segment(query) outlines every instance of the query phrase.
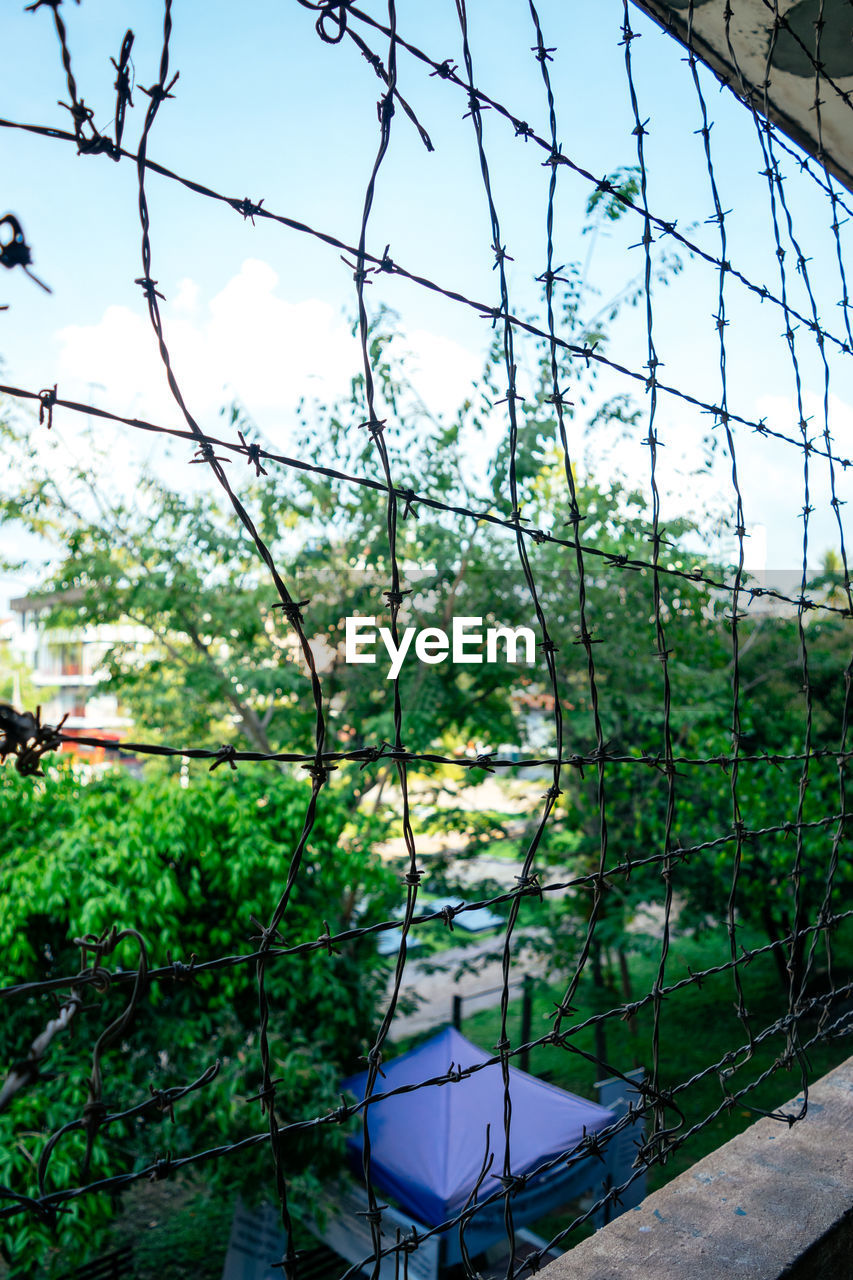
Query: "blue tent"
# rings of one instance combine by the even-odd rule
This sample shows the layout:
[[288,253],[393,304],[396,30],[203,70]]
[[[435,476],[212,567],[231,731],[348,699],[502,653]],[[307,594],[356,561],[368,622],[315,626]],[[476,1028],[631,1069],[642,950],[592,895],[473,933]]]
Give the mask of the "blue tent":
[[[494,1063],[461,1080],[442,1085],[432,1085],[374,1103],[369,1109],[372,1178],[378,1190],[394,1199],[420,1222],[432,1226],[455,1216],[464,1206],[479,1176],[486,1147],[486,1128],[490,1126],[490,1148],[496,1157],[477,1198],[482,1199],[500,1187],[496,1177],[503,1172],[504,1136],[504,1089],[500,1064]],[[615,1119],[613,1112],[514,1068],[510,1068],[512,1109],[510,1140],[512,1172],[516,1177],[573,1148],[586,1133],[598,1132]],[[450,1026],[415,1049],[383,1065],[385,1080],[379,1077],[374,1094],[446,1074],[451,1066],[463,1069],[490,1061],[490,1056]],[[531,1181],[530,1187],[514,1199],[527,1203],[527,1221],[549,1210],[557,1193],[565,1200],[600,1182],[607,1170],[590,1156],[568,1172],[562,1163],[551,1173]],[[365,1093],[366,1071],[344,1081],[342,1087],[362,1101]],[[352,1161],[360,1169],[363,1139],[360,1132],[348,1139]]]

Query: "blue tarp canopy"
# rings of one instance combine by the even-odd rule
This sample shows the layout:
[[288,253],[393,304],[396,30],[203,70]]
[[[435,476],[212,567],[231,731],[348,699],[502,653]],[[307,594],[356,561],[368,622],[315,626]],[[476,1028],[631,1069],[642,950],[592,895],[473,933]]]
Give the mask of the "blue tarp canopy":
[[[442,1085],[431,1085],[377,1102],[369,1107],[372,1178],[378,1189],[394,1199],[421,1222],[433,1227],[462,1210],[479,1177],[486,1148],[486,1130],[490,1126],[490,1149],[496,1157],[478,1196],[482,1199],[500,1186],[495,1176],[503,1172],[504,1134],[504,1089],[500,1064],[494,1063],[463,1079]],[[514,1068],[510,1068],[512,1109],[510,1139],[512,1174],[519,1177],[548,1160],[572,1149],[586,1133],[596,1132],[615,1120],[613,1112]],[[464,1069],[488,1062],[491,1056],[452,1028],[446,1028],[428,1041],[382,1066],[386,1079],[378,1078],[374,1094],[445,1075],[451,1067]],[[367,1072],[343,1080],[342,1088],[363,1101]],[[348,1139],[351,1155],[361,1159],[363,1138],[360,1132]]]

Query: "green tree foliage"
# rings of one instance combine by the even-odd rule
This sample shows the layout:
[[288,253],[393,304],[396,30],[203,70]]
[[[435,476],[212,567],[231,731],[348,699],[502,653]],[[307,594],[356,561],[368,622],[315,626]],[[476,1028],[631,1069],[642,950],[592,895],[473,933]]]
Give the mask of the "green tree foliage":
[[[736,918],[761,930],[769,941],[779,941],[818,917],[824,905],[830,912],[843,909],[851,875],[850,861],[841,856],[829,883],[839,823],[833,818],[845,809],[839,771],[847,767],[840,754],[851,659],[850,623],[839,615],[807,614],[804,629],[808,695],[804,683],[803,649],[793,608],[767,613],[741,626],[741,754],[753,758],[742,765],[737,776],[737,797],[745,828],[765,834],[748,838],[743,845]],[[732,824],[731,769],[714,772],[697,766],[686,769],[678,810],[684,820],[685,843],[700,843],[714,824],[720,832]],[[726,887],[732,880],[733,848],[730,843],[692,858],[685,876],[688,917],[694,924],[717,917]],[[787,949],[773,951],[783,988],[789,983],[789,961],[802,979],[805,956],[812,950],[812,943],[790,955]],[[732,750],[723,724],[708,724],[702,749],[708,756]],[[811,584],[811,594],[819,600],[825,591],[820,576]],[[821,958],[811,964],[825,965],[823,939],[814,939]],[[807,744],[816,758],[802,760]],[[800,834],[785,825],[803,822]]]
[[[215,746],[229,739],[260,749],[312,750],[313,712],[306,670],[253,547],[206,476],[197,490],[177,489],[149,468],[135,494],[110,507],[94,455],[60,485],[22,430],[6,425],[7,443],[19,454],[14,480],[7,481],[5,514],[54,539],[59,551],[49,587],[83,594],[53,611],[55,623],[137,621],[152,633],[149,646],[116,645],[109,660],[110,680],[148,738]],[[455,614],[513,627],[534,623],[533,603],[520,571],[513,532],[487,519],[507,512],[508,442],[500,424],[501,352],[496,344],[471,395],[449,419],[432,413],[407,376],[408,357],[391,315],[382,314],[371,332],[370,351],[396,484],[429,500],[399,505],[398,558],[409,593],[400,616],[401,627],[449,626]],[[392,699],[382,647],[374,667],[344,661],[344,618],[355,613],[387,622],[388,550],[384,491],[267,461],[265,475],[245,474],[241,494],[297,598],[311,601],[304,611],[322,673],[330,749],[377,745],[393,737]],[[654,541],[646,495],[577,465],[574,474],[585,554],[587,624],[592,633],[603,741],[616,754],[661,757],[664,739],[663,679],[655,642],[652,571]],[[731,750],[733,668],[729,593],[708,587],[702,577],[732,578],[700,549],[714,536],[713,519],[696,511],[667,521],[659,552],[671,698],[670,726],[674,755],[707,759]],[[535,667],[405,663],[401,678],[406,745],[416,750],[489,752],[503,745],[529,755],[554,754],[553,698],[540,652]],[[804,750],[806,709],[796,618],[785,609],[749,615],[740,624],[742,755],[789,754]],[[597,936],[618,942],[640,903],[660,896],[658,869],[642,870],[643,860],[660,853],[669,782],[661,768],[628,763],[607,765],[608,863],[638,862],[629,890],[609,903]],[[515,450],[520,503],[525,525],[564,538],[570,511],[547,348],[533,342],[521,350],[528,387]],[[596,749],[586,651],[580,642],[579,581],[573,551],[548,540],[531,548],[538,596],[554,642],[567,756]],[[295,455],[313,464],[381,483],[381,469],[364,421],[363,381],[358,375],[341,403],[304,405]],[[597,866],[601,843],[596,769],[564,768],[561,800],[539,853],[545,863]],[[839,746],[847,642],[842,618],[807,617],[814,748]],[[730,775],[712,766],[679,765],[672,847],[690,848],[730,833],[734,817]],[[744,849],[744,884],[757,875],[772,893],[740,896],[737,909],[776,939],[790,930],[790,844],[773,835]],[[623,398],[606,399],[595,370],[562,354],[558,384],[573,388],[564,412],[571,432],[588,421],[613,441],[641,430],[639,411]],[[738,798],[747,828],[796,820],[799,767],[749,762],[738,773]],[[724,916],[733,867],[730,844],[698,853],[677,880],[694,922]],[[560,335],[606,348],[608,325],[584,322],[590,303],[583,270],[572,265],[562,270]],[[800,848],[812,872],[802,879],[803,902],[818,902],[832,836],[818,827]],[[804,814],[825,813],[836,784],[831,761],[812,764]],[[340,769],[335,780],[355,800],[393,776],[390,764],[372,770]],[[585,929],[586,909],[558,912],[559,928],[577,939]],[[224,417],[232,435],[254,431],[236,408]],[[713,453],[713,436],[696,455],[696,470],[706,470]],[[428,505],[430,501],[483,513],[479,521]],[[591,211],[605,226],[616,210],[602,206]]]
[[[113,498],[93,440],[81,451],[86,463],[60,476],[43,454],[52,447],[9,421],[1,428],[14,464],[2,482],[0,513],[53,541],[56,554],[46,586],[62,593],[51,620],[58,625],[135,622],[151,636],[146,645],[115,645],[109,659],[110,683],[134,716],[139,738],[184,744],[312,751],[314,715],[306,670],[253,547],[203,467],[179,487],[149,466],[132,495]],[[267,917],[304,815],[305,785],[270,769],[262,782],[247,767],[180,790],[173,778],[142,784],[113,776],[84,785],[68,774],[36,784],[6,778],[9,820],[0,837],[14,907],[3,941],[16,973],[29,977],[69,970],[74,935],[124,923],[139,929],[161,962],[164,950],[206,956],[244,949],[248,914]],[[635,758],[606,764],[607,861],[635,868],[602,884],[591,964],[598,986],[619,980],[628,996],[627,950],[652,943],[627,930],[644,904],[659,900],[669,780],[661,764],[666,718],[650,564],[657,544],[671,692],[670,728],[674,755],[709,762],[732,751],[731,595],[706,583],[732,574],[706,551],[716,530],[701,510],[652,528],[647,495],[587,466],[581,452],[573,462],[602,740],[609,754]],[[497,345],[470,395],[450,417],[433,414],[407,376],[407,353],[390,314],[380,314],[370,335],[370,355],[394,483],[426,500],[398,503],[398,559],[407,591],[400,626],[449,628],[453,616],[480,617],[486,625],[534,626],[534,603],[520,570],[514,532],[491,519],[507,517],[510,452],[499,403],[506,391]],[[374,488],[264,460],[265,474],[228,472],[303,611],[320,667],[328,716],[327,749],[376,747],[394,735],[387,662],[354,666],[344,661],[344,618],[356,614],[388,622],[389,553],[382,473],[365,421],[361,376],[340,404],[303,406],[294,456],[377,484]],[[603,846],[597,766],[581,763],[597,746],[575,550],[558,544],[573,528],[547,347],[519,342],[519,384],[526,387],[515,456],[522,521],[547,536],[529,545],[538,598],[553,642],[564,728],[562,792],[537,854],[537,869],[574,876],[596,871]],[[176,1122],[189,1134],[245,1132],[245,1107],[234,1099],[254,1092],[256,1006],[245,974],[226,970],[187,985],[158,985],[141,1010],[127,1049],[111,1048],[110,1078],[130,1096],[174,1072],[183,1081],[217,1055],[228,1059],[216,1082],[187,1102]],[[533,666],[405,663],[400,681],[405,745],[415,752],[554,755],[553,695],[540,648]],[[750,831],[798,820],[802,766],[772,759],[804,751],[806,710],[797,617],[782,610],[749,616],[740,623],[741,754],[771,759],[743,762],[736,782],[741,819]],[[354,954],[314,954],[289,965],[287,981],[269,966],[279,1057],[296,1113],[308,1114],[360,1052],[382,972],[372,947]],[[384,759],[367,769],[340,767],[322,793],[321,817],[285,928],[289,944],[387,915],[395,897],[371,851],[382,788],[393,797],[393,767]],[[726,925],[734,866],[732,772],[721,765],[680,763],[675,775],[673,888],[684,926]],[[790,873],[799,864],[801,917],[813,916],[823,902],[835,831],[824,825],[786,840],[784,831],[745,841],[733,914],[778,940],[795,924]],[[430,866],[430,892],[460,888],[460,842],[477,855],[498,840],[524,854],[536,824],[467,806],[447,807],[419,801],[416,820],[454,835],[452,857]],[[849,642],[842,618],[805,619],[811,690],[812,748],[839,748]],[[599,385],[596,362],[572,361],[562,352],[558,380],[573,441],[589,425],[613,442],[641,431],[639,410]],[[65,1040],[51,1054],[52,1088],[20,1095],[5,1181],[20,1177],[42,1140],[48,1106],[80,1104],[87,1070]],[[560,336],[604,349],[613,313],[636,299],[630,288],[594,319],[583,267],[561,268]],[[570,969],[584,941],[593,906],[593,889],[579,889],[535,914],[556,968]],[[834,759],[812,761],[801,817],[819,822],[839,804]],[[24,1005],[4,1030],[6,1055],[17,1056],[40,1027],[40,1007]],[[438,793],[477,784],[483,772],[423,767]],[[237,408],[225,414],[222,435],[265,441]],[[163,1146],[161,1126],[145,1124],[141,1151]],[[697,451],[696,471],[712,466],[713,437]],[[590,213],[603,227],[619,210],[601,202]],[[551,774],[531,772],[543,791]],[[478,892],[468,869],[465,897]],[[314,1056],[318,1035],[332,1047]],[[678,263],[659,265],[664,281]]]
[[[149,966],[251,952],[251,938],[286,876],[288,859],[303,826],[307,781],[246,768],[235,774],[204,774],[185,789],[164,777],[141,781],[116,770],[85,783],[69,769],[51,770],[44,780],[22,779],[9,770],[0,777],[0,892],[6,905],[0,924],[5,984],[76,973],[82,960],[75,938],[102,935],[113,928],[138,930],[147,947]],[[89,1175],[146,1166],[171,1150],[176,1156],[240,1139],[265,1128],[259,1108],[258,1000],[254,966],[243,964],[180,979],[153,981],[121,1034],[102,1049],[103,1103],[116,1112],[150,1099],[150,1090],[188,1084],[219,1061],[216,1079],[174,1106],[174,1123],[154,1107],[97,1134]],[[277,1105],[284,1124],[335,1108],[339,1077],[355,1068],[372,1038],[376,1009],[388,972],[372,937],[267,963],[273,1075],[287,1082]],[[379,828],[364,817],[355,827],[339,797],[326,792],[287,917],[287,946],[314,941],[329,928],[333,933],[386,920],[398,906],[399,885],[367,847]],[[80,1116],[87,1101],[94,1042],[128,1004],[131,986],[115,984],[105,990],[81,986],[82,1008],[50,1045],[37,1085],[20,1089],[0,1118],[0,1181],[22,1195],[35,1189],[35,1167],[50,1131]],[[56,1240],[29,1217],[4,1223],[4,1257],[24,1275],[34,1256],[83,1257],[105,1212],[104,1201],[92,1196],[77,1202]],[[0,1029],[0,1057],[5,1069],[21,1059],[56,1011],[43,998],[11,1002]],[[265,1146],[204,1170],[220,1191],[255,1196],[268,1164]],[[289,1143],[289,1161],[297,1177],[296,1201],[340,1152],[309,1137]],[[73,1131],[60,1140],[47,1169],[47,1190],[78,1182],[85,1158],[85,1135]],[[141,952],[135,937],[127,937],[104,964],[135,970]]]
[[[197,490],[177,489],[150,469],[133,495],[110,507],[92,457],[60,485],[23,432],[7,425],[7,442],[19,455],[14,480],[8,481],[4,513],[53,538],[60,550],[49,586],[83,595],[53,612],[56,623],[136,621],[151,631],[150,646],[116,645],[109,660],[111,682],[149,737],[212,745],[235,738],[258,749],[312,749],[313,715],[306,671],[249,540],[206,477]],[[393,735],[392,704],[383,653],[373,667],[345,662],[343,620],[354,613],[387,621],[388,550],[384,491],[267,462],[267,476],[247,473],[241,491],[259,529],[301,600],[321,666],[332,748],[379,744]],[[585,546],[587,622],[592,632],[604,740],[615,753],[661,755],[664,729],[663,677],[654,639],[652,573],[654,535],[645,496],[577,467],[574,474]],[[496,345],[472,394],[449,420],[431,413],[406,375],[407,355],[390,315],[381,315],[371,334],[371,353],[396,483],[445,505],[501,515],[507,511],[508,444],[494,404],[501,399],[500,352]],[[697,549],[712,533],[707,518],[668,519],[659,556],[672,700],[670,723],[675,754],[703,758],[730,750],[732,655],[728,595],[666,571],[727,576]],[[448,626],[454,615],[482,617],[487,624],[530,625],[535,615],[510,529],[401,499],[397,554],[408,589],[400,626]],[[495,749],[503,743],[553,753],[551,694],[542,660],[534,667],[406,663],[401,680],[406,743],[421,750]],[[782,613],[748,616],[741,626],[741,752],[787,754],[804,748],[803,665],[794,617]],[[564,537],[570,510],[547,350],[533,342],[523,352],[528,386],[515,453],[520,502],[526,525]],[[579,583],[573,552],[547,541],[535,547],[532,561],[541,606],[554,640],[568,755],[595,749],[587,660],[580,638]],[[379,482],[382,473],[364,422],[361,376],[340,404],[305,406],[295,454],[311,463]],[[662,773],[628,764],[607,771],[610,852],[617,863],[658,849],[668,783]],[[844,693],[844,622],[807,618],[814,744],[836,747]],[[729,830],[734,817],[728,779],[721,771],[683,766],[672,840],[688,847]],[[592,368],[562,355],[559,380],[575,397],[565,410],[571,430],[590,418],[612,438],[637,431],[639,412],[623,399],[604,399]],[[567,771],[551,847],[595,859],[601,846],[595,772]],[[560,333],[579,342],[607,343],[607,328],[583,322],[590,300],[580,267],[563,269]],[[763,765],[749,765],[739,777],[747,826],[760,826],[765,810],[780,810],[778,786]],[[720,874],[708,878],[705,858],[684,890],[704,912],[721,893],[730,851],[722,848]],[[354,797],[391,772],[387,765],[377,771],[341,770]],[[784,851],[769,882],[782,884],[791,867]],[[638,873],[626,912],[651,888]],[[250,434],[252,427],[233,409],[226,425]],[[774,915],[773,936],[786,932],[781,910]],[[826,790],[815,767],[810,797]],[[697,471],[706,468],[711,444],[696,457]],[[705,877],[713,890],[693,891]],[[606,222],[613,209],[592,210]]]
[[[11,464],[0,484],[0,517],[44,538],[55,552],[44,588],[59,593],[50,625],[136,623],[150,639],[114,645],[108,661],[110,682],[146,736],[215,746],[235,736],[257,750],[312,748],[313,718],[305,671],[255,548],[205,468],[185,468],[176,486],[171,456],[186,458],[186,444],[166,445],[166,465],[142,467],[130,494],[116,487],[111,446],[103,432],[83,433],[71,464],[58,434],[34,433],[29,422],[11,419],[0,423],[0,438]],[[306,621],[326,659],[323,675],[329,708],[330,746],[391,736],[391,715],[384,672],[344,664],[340,638],[344,614],[388,615],[383,595],[389,577],[386,504],[384,492],[267,462],[264,475],[232,475],[260,533],[298,598],[311,598]],[[507,509],[508,445],[501,421],[500,347],[496,342],[470,395],[449,418],[432,413],[407,377],[408,357],[391,313],[381,312],[371,333],[370,354],[381,410],[394,425],[386,434],[395,483],[448,506],[504,514]],[[455,611],[511,623],[530,621],[530,601],[518,587],[517,559],[508,531],[421,504],[409,509],[398,530],[398,561],[423,593],[409,602],[403,625],[444,625]],[[519,734],[519,716],[504,696],[505,670],[481,668],[469,699],[446,664],[406,675],[409,737],[424,745],[446,737],[509,741]],[[530,396],[518,445],[517,466],[527,517],[560,534],[566,502],[547,353],[532,342],[525,357]],[[365,421],[363,376],[358,375],[341,403],[304,405],[295,456],[381,483],[381,469]],[[560,270],[559,328],[562,338],[606,350],[608,321],[641,295],[636,281],[590,321],[596,303],[583,266],[571,263]],[[591,418],[599,430],[630,429],[638,416],[622,395],[609,399],[598,387],[598,364],[564,359],[559,375],[573,390],[568,420]],[[618,485],[598,487],[586,476],[586,497],[600,527],[625,505]],[[264,440],[236,406],[223,414],[223,435]],[[616,219],[622,206],[593,197],[587,209],[592,230]],[[661,259],[656,275],[664,282],[681,267],[677,259]],[[636,174],[625,168],[612,181],[631,196]],[[570,576],[557,590],[560,599],[573,590]],[[546,574],[560,563],[551,555]]]

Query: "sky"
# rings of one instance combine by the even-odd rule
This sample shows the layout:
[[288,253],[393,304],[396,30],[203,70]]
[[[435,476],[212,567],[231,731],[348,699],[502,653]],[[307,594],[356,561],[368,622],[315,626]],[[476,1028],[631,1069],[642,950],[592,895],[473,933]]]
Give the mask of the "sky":
[[[221,0],[176,0],[170,65],[181,75],[153,128],[148,155],[183,175],[357,243],[364,191],[378,143],[378,79],[349,39],[329,46],[317,38],[312,14],[293,0],[257,0],[241,7]],[[171,181],[148,176],[154,276],[162,293],[166,339],[193,415],[213,430],[221,407],[237,399],[276,448],[292,446],[298,400],[343,397],[359,366],[352,271],[337,250],[307,235],[257,219],[255,224]],[[175,426],[180,422],[166,385],[142,294],[136,175],[132,163],[77,155],[73,145],[3,128],[0,132],[3,209],[19,217],[48,295],[18,270],[1,273],[0,352],[5,383],[34,390],[57,385],[62,396]],[[399,87],[434,142],[429,154],[410,121],[398,109],[369,224],[368,247],[441,284],[493,305],[499,300],[489,222],[465,94],[400,51]],[[542,0],[539,9],[551,64],[563,153],[598,175],[636,162],[636,139],[621,42],[622,0]],[[720,247],[699,129],[702,118],[682,49],[632,7],[632,60],[649,172],[649,206],[715,255]],[[382,305],[395,309],[414,383],[435,413],[451,414],[477,378],[492,330],[476,311],[397,278],[382,275],[366,291],[371,315]],[[109,131],[114,105],[114,59],[127,29],[133,29],[134,106],[128,115],[124,145],[134,148],[159,62],[163,12],[153,0],[86,0],[62,6],[78,87],[100,129]],[[728,259],[758,285],[781,288],[766,184],[752,120],[710,76],[705,76],[715,170],[727,216]],[[544,269],[547,169],[542,154],[493,112],[483,112],[484,134],[505,246],[511,308],[543,318],[536,277]],[[729,406],[737,413],[798,437],[796,389],[780,310],[729,279],[726,287]],[[715,268],[680,251],[680,272],[653,286],[655,341],[664,380],[705,401],[720,400]],[[802,451],[735,427],[750,567],[791,570],[802,561]],[[548,114],[527,3],[520,0],[469,0],[475,83],[546,135]],[[17,0],[0,15],[0,117],[68,128],[68,94],[49,6],[29,14]],[[583,234],[590,184],[561,167],[554,233],[556,261],[585,263],[590,315],[642,277],[642,221],[631,214],[595,235]],[[731,518],[733,498],[723,443],[702,480],[692,477],[710,421],[675,398],[660,396],[657,425],[664,520],[712,505]],[[828,199],[785,157],[786,190],[824,325],[842,334],[841,289]],[[599,396],[630,392],[642,413],[634,438],[618,444],[602,429],[573,424],[575,455],[602,481],[618,475],[648,491],[647,398],[638,384],[609,373],[601,378]],[[398,0],[399,31],[436,58],[462,61],[453,0],[427,4]],[[851,358],[831,351],[830,424],[838,454],[853,456]],[[839,542],[824,460],[811,459],[810,563]],[[638,371],[646,359],[645,308],[629,308],[613,327],[608,350],[613,360]],[[796,334],[810,435],[823,431],[823,373],[814,343],[803,329]],[[141,457],[157,462],[166,445],[109,427],[116,486],[130,484]],[[9,525],[0,529],[0,553],[20,548],[33,559],[29,574],[0,580],[0,604],[37,581],[42,551]],[[791,303],[808,315],[808,300],[788,246]],[[80,424],[58,413],[57,424],[72,457]],[[507,427],[499,408],[490,426],[495,439]],[[370,43],[386,59],[387,39],[373,32]],[[363,7],[382,21],[388,8],[372,1]],[[844,501],[848,473],[838,470],[838,495]]]

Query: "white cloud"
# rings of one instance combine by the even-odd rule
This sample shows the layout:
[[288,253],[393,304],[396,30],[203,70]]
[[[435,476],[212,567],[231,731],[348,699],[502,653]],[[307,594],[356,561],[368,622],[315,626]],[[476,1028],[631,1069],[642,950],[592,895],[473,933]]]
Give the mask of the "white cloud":
[[197,313],[199,304],[200,292],[199,286],[189,278],[184,278],[179,282],[178,290],[173,303],[173,311],[193,315]]
[[[184,278],[171,298],[161,304],[166,339],[177,378],[191,412],[203,425],[210,424],[222,406],[237,398],[274,442],[284,444],[297,400],[304,396],[325,401],[347,394],[351,378],[360,368],[360,347],[343,318],[327,303],[314,298],[292,303],[281,296],[278,275],[267,262],[250,258],[217,294],[207,299],[196,282]],[[111,305],[96,325],[67,327],[59,332],[61,381],[65,396],[87,400],[124,415],[146,417],[169,424],[181,423],[179,413],[170,395],[148,316],[144,310]],[[432,409],[451,412],[462,399],[479,368],[479,357],[445,336],[418,329],[405,337],[406,349],[413,351],[412,380]]]
[[483,358],[444,336],[419,329],[412,332],[406,340],[412,355],[408,371],[411,382],[426,405],[434,411],[452,414],[471,394],[472,384],[482,371]]

